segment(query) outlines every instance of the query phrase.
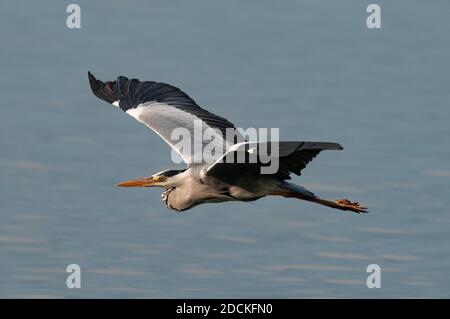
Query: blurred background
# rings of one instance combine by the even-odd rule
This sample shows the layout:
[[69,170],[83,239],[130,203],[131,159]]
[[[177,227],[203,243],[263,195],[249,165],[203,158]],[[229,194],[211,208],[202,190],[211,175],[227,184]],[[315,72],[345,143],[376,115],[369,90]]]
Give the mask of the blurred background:
[[[68,1],[1,1],[0,6],[0,257],[0,297],[129,298],[237,298],[450,297],[450,199],[450,124],[450,5],[449,1],[376,0],[381,7],[381,29],[366,28],[366,6],[373,1],[204,1],[75,1],[81,8],[81,30],[66,27]],[[205,204],[181,214],[168,211],[160,201],[160,189],[121,189],[114,186],[117,182],[175,167],[170,160],[170,148],[155,134],[124,113],[92,96],[87,79],[88,69],[101,80],[113,80],[119,75],[170,83],[186,91],[198,104],[242,127],[279,127],[281,139],[341,142],[344,152],[323,152],[294,181],[327,198],[348,198],[369,205],[370,214],[355,215],[292,199],[268,198],[250,203]],[[81,289],[66,288],[66,266],[73,263],[81,265]],[[373,263],[381,265],[381,289],[366,288],[366,266]]]

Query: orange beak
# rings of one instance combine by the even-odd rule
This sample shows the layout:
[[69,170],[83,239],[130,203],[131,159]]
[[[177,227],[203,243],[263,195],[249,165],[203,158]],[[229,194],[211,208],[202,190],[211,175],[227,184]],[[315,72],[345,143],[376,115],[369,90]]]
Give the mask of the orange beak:
[[117,186],[122,187],[145,187],[158,186],[154,184],[166,181],[166,176],[157,176],[155,177],[149,177],[136,179],[123,182],[117,184]]

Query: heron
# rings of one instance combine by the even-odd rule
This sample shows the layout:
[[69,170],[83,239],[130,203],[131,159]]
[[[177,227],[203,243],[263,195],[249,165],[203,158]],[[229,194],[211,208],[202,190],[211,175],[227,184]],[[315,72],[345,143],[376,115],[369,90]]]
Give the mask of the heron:
[[[186,164],[186,168],[165,170],[146,177],[133,179],[116,184],[121,187],[161,187],[165,189],[161,196],[163,202],[167,208],[180,212],[185,211],[200,204],[236,201],[251,202],[267,196],[279,196],[299,199],[336,209],[358,213],[368,213],[367,207],[347,199],[329,200],[318,197],[311,191],[299,185],[289,182],[291,174],[300,175],[302,170],[323,150],[343,150],[339,143],[296,141],[280,141],[277,145],[278,152],[274,155],[279,164],[277,170],[269,174],[263,174],[261,168],[268,165],[259,161],[223,161],[225,155],[248,155],[252,152],[257,154],[264,142],[250,141],[234,138],[233,142],[229,143],[229,130],[237,128],[231,122],[202,108],[184,92],[175,86],[155,81],[141,81],[137,79],[118,76],[116,80],[104,82],[95,78],[92,73],[88,72],[89,83],[94,95],[122,110],[155,132],[178,153]],[[174,139],[171,132],[181,127],[194,134],[194,121],[200,121],[203,130],[212,129],[219,133],[216,138],[226,140],[228,143],[223,143],[224,153],[217,152],[219,158],[214,158],[214,162],[208,161],[198,162],[198,156],[205,146],[207,141],[200,141],[201,147],[188,154],[179,149],[180,145]]]

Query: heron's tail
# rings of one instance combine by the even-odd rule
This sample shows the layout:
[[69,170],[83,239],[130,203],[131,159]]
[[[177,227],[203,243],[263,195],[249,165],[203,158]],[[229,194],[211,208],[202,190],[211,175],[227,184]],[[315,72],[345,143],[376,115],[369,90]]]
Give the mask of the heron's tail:
[[336,209],[347,211],[352,211],[356,213],[368,213],[367,207],[362,206],[357,202],[352,202],[347,199],[342,199],[334,201],[323,199],[318,197],[311,192],[300,186],[290,183],[285,182],[279,186],[279,189],[273,191],[270,195],[274,195],[281,196],[289,198],[296,198],[308,201],[319,204]]

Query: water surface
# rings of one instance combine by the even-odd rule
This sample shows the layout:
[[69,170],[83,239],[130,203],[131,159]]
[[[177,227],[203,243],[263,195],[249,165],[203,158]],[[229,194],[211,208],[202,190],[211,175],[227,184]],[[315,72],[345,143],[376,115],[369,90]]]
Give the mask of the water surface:
[[[128,298],[259,297],[450,297],[449,210],[450,172],[450,72],[449,3],[445,1],[378,1],[382,8],[382,30],[368,30],[365,25],[367,1],[229,1],[225,2],[141,1],[76,1],[82,7],[82,29],[70,31],[65,25],[65,3],[53,1],[18,1],[0,3],[0,85],[1,89],[0,148],[0,297]],[[171,83],[182,88],[202,106],[243,127],[280,127],[282,138],[340,142],[346,149],[342,152],[324,152],[295,181],[328,199],[347,197],[367,204],[372,212],[366,215],[350,214],[300,201],[272,198],[252,202],[200,206],[180,215],[167,210],[160,201],[160,190],[120,189],[113,186],[119,181],[172,168],[169,149],[159,137],[123,113],[92,96],[88,85],[87,69],[105,81],[121,75]],[[66,289],[66,265],[75,263],[82,267],[82,289]],[[374,262],[382,267],[382,289],[367,289],[365,268]]]

